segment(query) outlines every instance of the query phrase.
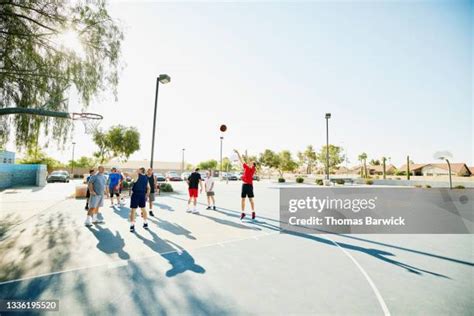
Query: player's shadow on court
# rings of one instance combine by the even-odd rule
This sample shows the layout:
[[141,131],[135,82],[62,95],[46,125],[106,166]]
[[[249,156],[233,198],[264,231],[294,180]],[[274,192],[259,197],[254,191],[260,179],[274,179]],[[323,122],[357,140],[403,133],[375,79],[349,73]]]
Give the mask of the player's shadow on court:
[[135,233],[136,237],[138,238],[147,246],[152,250],[160,254],[166,261],[173,267],[165,273],[167,277],[172,277],[185,272],[190,271],[202,274],[206,271],[203,267],[195,263],[194,259],[185,249],[178,245],[168,240],[164,240],[159,238],[157,234],[150,230],[147,230],[147,233],[151,235],[152,240],[148,239],[136,232]]
[[188,230],[182,226],[178,224],[174,223],[158,218],[152,217],[148,217],[149,220],[154,223],[160,228],[176,235],[182,235],[188,238],[189,239],[196,240],[196,237],[193,236],[191,231]]
[[[448,276],[416,267],[390,258],[388,257],[395,257],[394,253],[372,248],[367,248],[346,243],[338,242],[337,243],[329,239],[324,238],[311,234],[282,230],[278,225],[271,224],[267,221],[256,220],[252,223],[260,227],[301,238],[307,239],[331,246],[336,247],[340,247],[348,250],[361,252],[383,261],[405,269],[409,272],[420,275],[424,273],[444,278],[450,279]],[[222,210],[216,210],[220,213],[232,217],[238,217],[238,215],[234,213],[236,211],[224,209]],[[340,236],[339,234],[335,234]]]
[[154,205],[155,205],[161,209],[164,210],[172,212],[176,211],[170,206],[165,204],[159,203],[154,203]]
[[125,245],[125,241],[117,230],[114,235],[108,228],[103,228],[98,225],[94,227],[88,227],[88,228],[98,240],[98,244],[96,246],[99,250],[107,254],[112,254],[116,253],[120,259],[126,260],[130,259],[130,255],[123,249]]
[[[206,218],[215,222],[218,224],[229,226],[234,228],[251,230],[260,231],[262,230],[258,227],[255,227],[249,226],[224,219],[219,218],[202,214],[200,213],[198,216],[205,218]],[[214,212],[216,211],[212,211],[210,212]]]
[[[124,219],[129,219],[129,214],[131,209],[128,207],[123,206],[119,207],[116,207],[112,208],[113,212],[118,215]],[[137,209],[139,215],[135,216],[137,217],[141,216],[141,209]]]

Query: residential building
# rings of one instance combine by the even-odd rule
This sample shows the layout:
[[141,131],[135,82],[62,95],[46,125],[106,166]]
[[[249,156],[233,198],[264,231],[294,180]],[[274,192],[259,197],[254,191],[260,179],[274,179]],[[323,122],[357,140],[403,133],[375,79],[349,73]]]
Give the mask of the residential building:
[[[428,163],[426,164],[410,164],[410,171],[412,175],[419,176],[444,176],[449,174],[449,169],[447,163]],[[472,172],[468,166],[464,163],[451,163],[451,175],[456,176],[471,176]],[[401,165],[400,170],[406,171],[406,164],[402,166]]]
[[0,151],[0,164],[14,164],[15,162],[15,152],[7,151]]

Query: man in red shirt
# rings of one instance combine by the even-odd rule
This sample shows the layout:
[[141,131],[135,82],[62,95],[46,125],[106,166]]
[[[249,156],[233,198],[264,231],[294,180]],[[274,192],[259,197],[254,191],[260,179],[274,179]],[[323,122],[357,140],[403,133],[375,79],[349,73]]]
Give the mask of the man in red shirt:
[[242,220],[246,217],[245,210],[245,201],[248,197],[251,207],[252,211],[252,219],[255,219],[254,200],[253,183],[253,179],[256,169],[256,165],[255,161],[250,161],[249,165],[244,162],[239,152],[234,149],[234,151],[237,155],[243,167],[244,171],[242,176],[242,180],[243,184],[242,183],[241,200],[241,209],[242,211],[240,219]]

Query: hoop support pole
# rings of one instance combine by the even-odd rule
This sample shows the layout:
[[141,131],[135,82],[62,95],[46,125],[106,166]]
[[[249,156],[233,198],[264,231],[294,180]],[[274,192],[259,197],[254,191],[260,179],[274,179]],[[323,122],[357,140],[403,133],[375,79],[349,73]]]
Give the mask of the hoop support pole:
[[14,114],[27,114],[45,116],[63,118],[71,118],[70,114],[67,112],[60,112],[47,110],[30,108],[12,107],[8,107],[4,108],[0,108],[0,116]]

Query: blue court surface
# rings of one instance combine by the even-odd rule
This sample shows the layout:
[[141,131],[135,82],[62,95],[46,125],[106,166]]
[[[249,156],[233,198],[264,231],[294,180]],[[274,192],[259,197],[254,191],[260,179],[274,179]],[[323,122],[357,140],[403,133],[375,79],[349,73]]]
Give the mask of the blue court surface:
[[279,191],[276,184],[263,181],[255,184],[256,203],[258,218],[255,222],[239,220],[240,196],[240,182],[216,183],[217,211],[205,210],[205,197],[200,197],[200,215],[186,213],[186,189],[183,183],[173,183],[176,193],[159,196],[154,205],[156,217],[149,220],[150,230],[143,229],[139,217],[135,234],[129,232],[128,207],[109,207],[110,200],[106,200],[102,213],[105,223],[86,228],[83,224],[85,218],[84,201],[70,198],[74,184],[49,184],[44,188],[9,189],[1,192],[0,263],[0,299],[59,300],[59,315],[290,315],[302,314],[347,315],[473,315],[474,307],[473,280],[474,264],[472,235],[356,235],[281,233],[278,213]]

